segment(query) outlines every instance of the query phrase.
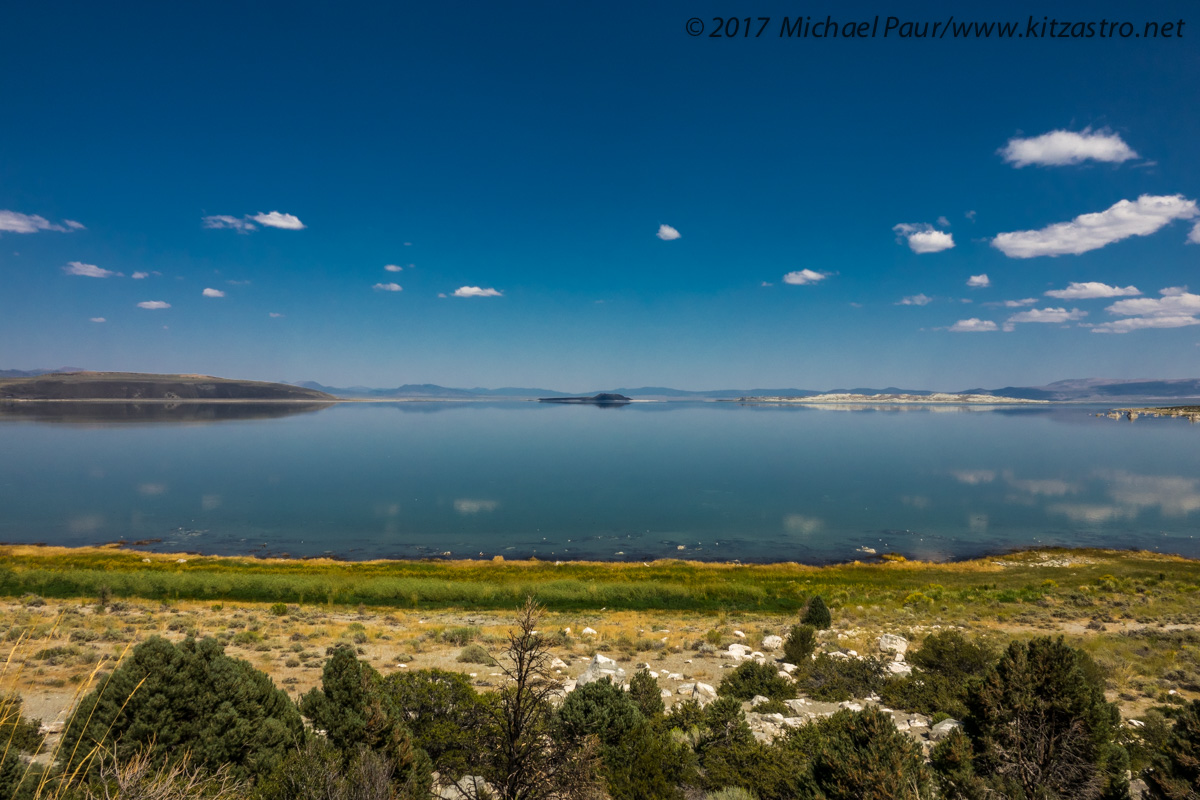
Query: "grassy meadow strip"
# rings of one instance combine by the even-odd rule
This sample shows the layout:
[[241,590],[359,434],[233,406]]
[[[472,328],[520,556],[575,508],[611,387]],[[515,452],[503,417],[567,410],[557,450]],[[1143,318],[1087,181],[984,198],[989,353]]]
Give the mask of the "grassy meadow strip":
[[355,562],[212,557],[131,552],[113,547],[91,548],[0,546],[0,596],[35,595],[58,598],[95,597],[106,591],[115,597],[169,600],[221,600],[409,608],[512,609],[532,594],[551,611],[578,609],[794,612],[816,593],[841,606],[893,605],[918,609],[956,605],[1028,605],[1047,597],[1076,602],[1106,593],[1153,601],[1156,620],[1191,611],[1200,585],[1200,562],[1148,552],[1050,549],[951,563],[892,561],[812,567],[792,563],[749,565],[665,560],[643,563],[504,561],[377,561]]

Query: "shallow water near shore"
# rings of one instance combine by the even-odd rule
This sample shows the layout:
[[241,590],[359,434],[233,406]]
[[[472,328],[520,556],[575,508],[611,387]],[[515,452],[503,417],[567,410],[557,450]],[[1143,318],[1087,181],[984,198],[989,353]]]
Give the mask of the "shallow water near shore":
[[614,408],[526,403],[403,402],[235,411],[33,408],[0,413],[0,540],[77,546],[125,540],[150,549],[214,554],[331,555],[352,559],[429,557],[637,560],[666,557],[712,560],[830,562],[869,557],[868,549],[939,561],[1034,545],[1136,548],[1200,557],[1200,460],[1196,455],[1199,430],[1178,419],[1113,420],[1094,416],[1109,406],[811,408],[705,403],[636,404]]

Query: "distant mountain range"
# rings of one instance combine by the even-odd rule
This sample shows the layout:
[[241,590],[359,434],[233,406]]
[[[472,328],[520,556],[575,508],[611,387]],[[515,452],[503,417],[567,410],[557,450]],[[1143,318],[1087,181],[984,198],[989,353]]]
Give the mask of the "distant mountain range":
[[[460,389],[428,384],[409,384],[389,389],[361,387],[338,388],[307,381],[295,385],[346,398],[545,398],[577,395],[618,394],[638,399],[735,399],[748,396],[807,397],[823,394],[847,394],[866,395],[885,394],[930,395],[940,390],[860,387],[815,390],[790,388],[760,388],[693,391],[654,386],[609,388],[576,393],[540,388]],[[991,395],[1021,399],[1060,401],[1160,400],[1200,397],[1200,379],[1113,379],[1092,378],[1065,380],[1034,387],[973,388],[952,392],[956,394]]]
[[[822,389],[770,388],[720,389],[704,391],[692,391],[656,386],[606,388],[584,392],[570,392],[541,388],[506,387],[494,389],[482,388],[453,388],[430,384],[407,384],[393,388],[376,388],[360,386],[333,387],[310,381],[289,384],[342,398],[363,399],[420,398],[465,399],[530,399],[602,394],[620,394],[636,399],[674,399],[678,400],[733,399],[750,396],[807,397],[822,394],[895,394],[928,395],[940,390],[899,388],[892,386],[880,388],[861,387]],[[1059,381],[1042,386],[989,388],[977,387],[952,392],[956,394],[984,394],[1022,399],[1085,402],[1188,399],[1200,397],[1200,379],[1120,379],[1086,378]],[[86,371],[75,367],[63,367],[58,369],[0,370],[0,379],[34,377],[51,373],[76,373]]]

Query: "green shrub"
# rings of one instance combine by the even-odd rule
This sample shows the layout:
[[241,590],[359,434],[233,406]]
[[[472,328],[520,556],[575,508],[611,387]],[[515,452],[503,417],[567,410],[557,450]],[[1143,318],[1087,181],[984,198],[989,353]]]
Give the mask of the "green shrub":
[[396,671],[386,679],[386,688],[401,719],[405,720],[414,746],[426,752],[440,775],[456,778],[466,774],[479,746],[477,731],[485,722],[488,714],[487,699],[477,694],[466,674],[436,669]]
[[485,648],[477,644],[470,644],[463,648],[456,660],[461,663],[471,663],[487,665],[496,665],[496,661],[488,652]]
[[285,616],[288,612],[287,604],[280,602],[271,605],[269,609],[269,613],[275,616]]
[[470,626],[462,626],[448,629],[442,632],[441,637],[444,642],[459,646],[464,646],[470,643],[479,636],[481,631],[478,627]]
[[967,698],[968,713],[963,722],[974,746],[973,770],[992,790],[1007,796],[1093,798],[1125,796],[1129,787],[1124,775],[1129,761],[1125,750],[1115,743],[1121,717],[1115,705],[1105,701],[1103,675],[1087,654],[1065,644],[1062,638],[1041,637],[1026,642],[1013,642],[980,681],[972,683]]
[[886,681],[883,663],[873,658],[836,658],[821,653],[816,659],[809,662],[796,672],[798,686],[813,699],[830,702],[841,702],[855,697],[862,698],[880,691]]
[[816,647],[816,629],[811,625],[800,624],[792,626],[784,643],[783,648],[784,662],[799,665],[809,660]]
[[215,771],[226,764],[232,776],[243,779],[266,773],[304,737],[301,716],[285,692],[276,689],[269,678],[243,661],[226,656],[217,641],[187,639],[177,646],[156,635],[136,646],[118,668],[81,701],[65,732],[59,749],[61,766],[70,770],[94,757],[96,744],[106,747],[120,761],[126,761],[143,747],[150,747],[154,761],[171,761],[187,750],[196,764]]
[[1153,759],[1151,767],[1142,773],[1149,789],[1149,796],[1155,800],[1172,800],[1195,797],[1196,790],[1200,785],[1200,701],[1193,700],[1186,705],[1169,711],[1173,724],[1159,752]]
[[722,679],[717,689],[718,695],[736,698],[742,700],[749,700],[758,694],[776,700],[790,699],[796,696],[795,688],[791,682],[779,676],[776,667],[768,663],[760,664],[751,660],[742,663]]
[[921,747],[911,738],[897,730],[891,717],[874,707],[868,707],[859,712],[841,711],[817,723],[821,743],[813,755],[811,767],[813,780],[821,796],[827,800],[918,800],[932,796],[931,775],[925,763]]
[[649,719],[658,720],[664,714],[665,706],[661,694],[661,690],[657,680],[651,676],[648,670],[642,669],[636,672],[629,682],[629,695],[642,714]]
[[824,600],[818,594],[810,600],[801,618],[801,625],[809,625],[818,630],[825,630],[830,628],[832,624],[831,614]]

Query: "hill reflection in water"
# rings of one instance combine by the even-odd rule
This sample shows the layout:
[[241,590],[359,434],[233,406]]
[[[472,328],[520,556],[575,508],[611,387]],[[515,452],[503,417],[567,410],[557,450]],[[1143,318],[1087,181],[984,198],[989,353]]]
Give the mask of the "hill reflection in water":
[[316,402],[266,402],[142,403],[82,401],[61,401],[47,402],[25,401],[21,402],[0,402],[0,422],[12,420],[69,424],[118,423],[211,423],[241,420],[257,420],[279,418],[311,413],[328,408],[336,403]]

